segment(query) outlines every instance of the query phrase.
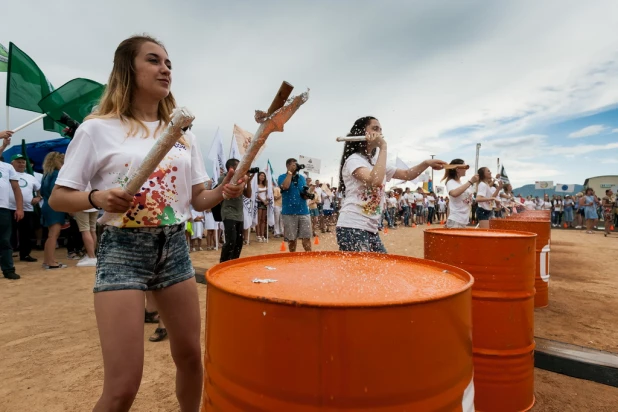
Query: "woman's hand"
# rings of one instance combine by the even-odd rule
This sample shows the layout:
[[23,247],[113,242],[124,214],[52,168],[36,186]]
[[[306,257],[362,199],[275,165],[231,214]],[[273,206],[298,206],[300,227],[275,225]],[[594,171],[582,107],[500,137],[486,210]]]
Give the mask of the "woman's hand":
[[437,159],[429,159],[424,162],[427,167],[430,167],[435,170],[442,170],[448,163],[444,161]]
[[366,141],[368,146],[374,145],[376,147],[380,147],[378,148],[382,149],[387,146],[387,144],[383,137],[381,133],[375,132],[370,132],[366,134]]
[[471,183],[474,184],[479,182],[480,178],[478,174],[476,174],[472,176],[470,180]]
[[107,212],[114,213],[123,213],[130,209],[133,201],[133,196],[129,194],[122,188],[115,188],[107,190],[94,192],[91,197],[94,205],[102,209]]
[[230,183],[231,180],[234,173],[233,170],[230,170],[223,181],[221,185],[223,198],[226,199],[236,198],[242,195],[245,187],[246,177],[239,180],[237,184]]

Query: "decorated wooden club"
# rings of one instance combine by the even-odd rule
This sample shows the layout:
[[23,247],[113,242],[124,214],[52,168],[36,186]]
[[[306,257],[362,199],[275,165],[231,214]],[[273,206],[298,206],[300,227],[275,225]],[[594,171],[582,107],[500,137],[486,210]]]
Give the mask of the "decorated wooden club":
[[136,172],[132,174],[124,188],[126,192],[133,196],[140,191],[141,187],[148,179],[156,169],[163,159],[183,135],[185,130],[191,125],[195,117],[186,107],[176,108],[172,114],[171,120],[154,145],[146,156]]
[[267,112],[256,110],[255,119],[260,125],[244,155],[236,169],[231,181],[233,184],[237,184],[240,179],[245,176],[250,168],[252,163],[269,136],[273,132],[282,132],[286,123],[294,114],[309,98],[309,90],[299,95],[289,99],[293,89],[292,85],[284,81],[281,86]]

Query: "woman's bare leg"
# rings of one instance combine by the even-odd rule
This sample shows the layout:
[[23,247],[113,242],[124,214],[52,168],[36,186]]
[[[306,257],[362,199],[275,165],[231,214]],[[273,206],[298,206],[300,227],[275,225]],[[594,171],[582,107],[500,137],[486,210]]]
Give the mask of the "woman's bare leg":
[[104,371],[104,380],[103,393],[94,408],[94,412],[129,411],[137,393],[142,379],[144,351],[144,292],[137,290],[121,290],[95,293],[94,304],[103,357]]
[[48,227],[48,236],[44,248],[44,263],[48,265],[53,266],[57,264],[55,257],[55,251],[57,242],[61,229],[61,224],[54,224]]
[[180,410],[184,412],[197,412],[200,404],[203,384],[203,373],[200,338],[201,332],[201,322],[199,301],[195,279],[191,279],[153,292],[161,318],[165,323],[170,341],[171,353],[177,368],[176,379],[176,393],[180,406]]

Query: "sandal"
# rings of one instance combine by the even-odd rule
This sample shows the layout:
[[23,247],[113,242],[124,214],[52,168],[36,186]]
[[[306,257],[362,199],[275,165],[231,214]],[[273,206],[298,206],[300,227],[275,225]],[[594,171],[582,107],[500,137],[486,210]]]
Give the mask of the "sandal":
[[149,339],[149,341],[154,342],[158,342],[164,340],[167,336],[167,332],[166,328],[157,328],[154,333]]
[[145,323],[159,323],[159,320],[158,311],[148,312],[146,309],[145,312]]

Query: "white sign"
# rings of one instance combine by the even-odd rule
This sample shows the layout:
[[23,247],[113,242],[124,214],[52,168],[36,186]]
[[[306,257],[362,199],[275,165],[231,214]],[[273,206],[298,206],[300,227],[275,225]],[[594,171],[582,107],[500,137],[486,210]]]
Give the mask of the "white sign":
[[540,189],[544,190],[548,189],[552,189],[554,188],[554,184],[553,181],[536,181],[535,184],[535,189]]
[[444,187],[440,186],[436,186],[435,189],[435,193],[438,195],[443,195],[445,194],[445,190]]
[[299,164],[303,164],[305,165],[305,169],[306,171],[318,174],[320,173],[321,161],[320,159],[313,158],[307,157],[300,155],[298,161]]

